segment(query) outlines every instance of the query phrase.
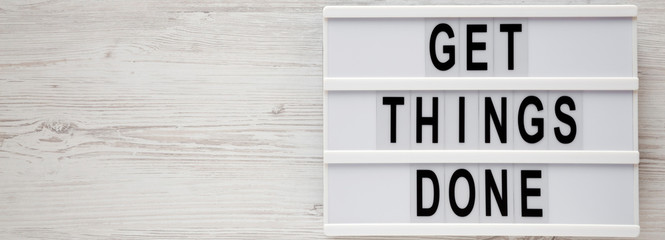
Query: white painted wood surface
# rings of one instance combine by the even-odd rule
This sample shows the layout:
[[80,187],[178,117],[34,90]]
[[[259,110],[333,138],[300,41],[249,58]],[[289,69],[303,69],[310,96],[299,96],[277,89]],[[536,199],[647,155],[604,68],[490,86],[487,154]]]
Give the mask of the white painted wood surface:
[[[111,239],[182,238],[201,239],[317,239],[326,238],[322,233],[322,8],[327,5],[422,4],[459,4],[467,1],[362,1],[350,3],[331,1],[199,1],[4,1],[0,2],[0,239],[46,238],[51,239],[96,238]],[[614,3],[638,5],[640,148],[640,216],[643,239],[665,239],[665,13],[665,1],[505,1],[491,0],[477,3],[492,4],[535,3],[561,4]]]

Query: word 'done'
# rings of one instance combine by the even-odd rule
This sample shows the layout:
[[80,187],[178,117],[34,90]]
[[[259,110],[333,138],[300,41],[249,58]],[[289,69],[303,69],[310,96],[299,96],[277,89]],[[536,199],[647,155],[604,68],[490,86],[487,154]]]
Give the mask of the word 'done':
[[411,197],[411,221],[424,221],[439,222],[445,219],[449,222],[464,221],[478,222],[483,221],[504,222],[547,221],[548,208],[546,198],[548,190],[546,165],[502,165],[454,164],[412,164],[411,169],[411,192],[415,197]]

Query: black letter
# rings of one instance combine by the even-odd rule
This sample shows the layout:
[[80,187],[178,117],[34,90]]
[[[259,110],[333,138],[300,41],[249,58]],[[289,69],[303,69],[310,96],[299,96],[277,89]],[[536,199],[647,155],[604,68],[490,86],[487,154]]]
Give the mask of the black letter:
[[543,130],[544,126],[544,122],[543,118],[533,118],[531,122],[531,126],[537,126],[537,132],[533,135],[529,135],[526,130],[524,124],[524,113],[528,105],[534,105],[538,111],[543,110],[542,101],[541,103],[540,99],[534,96],[527,96],[522,102],[519,109],[518,114],[518,123],[519,131],[521,136],[526,142],[531,144],[536,143],[541,140],[544,136],[544,132]]
[[422,125],[432,125],[432,143],[438,143],[438,97],[433,97],[432,102],[433,109],[432,110],[432,117],[422,117],[422,97],[417,97],[417,107],[416,126],[417,124],[416,140],[417,144],[422,142]]
[[514,70],[514,32],[521,32],[522,26],[521,24],[500,24],[500,32],[507,32],[508,34],[508,70]]
[[[473,209],[475,202],[475,187],[474,182],[472,176],[468,170],[464,169],[457,169],[453,174],[450,181],[449,192],[449,200],[453,211],[457,216],[464,217],[470,214]],[[469,185],[469,199],[467,205],[463,209],[458,206],[456,202],[455,191],[455,187],[457,180],[461,177],[465,178]]]
[[543,213],[542,209],[529,209],[527,206],[527,196],[541,196],[541,192],[539,188],[527,188],[527,178],[541,178],[541,170],[521,170],[521,205],[522,217],[543,217]]
[[439,70],[444,71],[448,70],[454,66],[455,62],[455,46],[447,45],[443,46],[443,53],[449,54],[449,59],[444,63],[439,61],[436,55],[436,38],[440,32],[445,32],[449,38],[453,38],[454,34],[452,28],[448,24],[442,23],[436,26],[433,30],[430,38],[429,47],[429,51],[431,60],[435,67]]
[[482,70],[486,71],[488,67],[486,62],[473,62],[472,55],[472,50],[486,50],[486,43],[482,42],[473,42],[472,36],[474,32],[487,32],[487,25],[484,24],[480,25],[475,25],[471,24],[467,26],[467,47],[466,51],[467,59],[467,70]]
[[404,97],[383,97],[383,105],[390,105],[391,107],[391,130],[390,128],[391,134],[391,143],[395,143],[396,141],[396,106],[399,105],[404,105]]
[[459,141],[460,143],[464,143],[465,141],[465,121],[465,97],[461,96],[459,98],[459,129],[458,127],[459,133]]
[[494,124],[497,130],[501,143],[506,143],[507,141],[506,137],[507,131],[506,120],[506,101],[507,101],[506,97],[501,97],[501,119],[499,122],[497,114],[492,101],[490,97],[485,97],[485,143],[490,143],[490,118],[492,118]]
[[485,171],[485,186],[486,192],[485,190],[486,202],[486,216],[491,216],[491,212],[490,191],[494,196],[502,216],[507,216],[507,201],[508,197],[507,192],[507,169],[501,169],[502,189],[500,196],[499,191],[495,181],[491,170],[487,169]]
[[[438,180],[435,173],[430,170],[417,170],[417,216],[432,216],[437,210],[439,202],[439,187]],[[432,181],[433,185],[434,196],[433,203],[431,207],[426,209],[422,206],[422,178],[428,178]]]
[[555,108],[555,112],[556,116],[561,122],[565,123],[570,126],[570,133],[565,136],[561,132],[559,127],[555,127],[555,135],[557,139],[560,143],[567,144],[571,143],[575,139],[576,133],[576,125],[575,121],[571,116],[566,114],[561,111],[561,106],[564,104],[568,105],[571,111],[575,111],[575,104],[572,98],[568,96],[562,96],[556,101]]

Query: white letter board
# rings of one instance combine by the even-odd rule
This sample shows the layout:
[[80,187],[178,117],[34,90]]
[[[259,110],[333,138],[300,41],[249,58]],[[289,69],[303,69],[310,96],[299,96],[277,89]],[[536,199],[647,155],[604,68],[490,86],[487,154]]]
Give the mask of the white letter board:
[[596,236],[632,237],[639,235],[638,143],[636,25],[637,7],[631,6],[425,6],[327,7],[323,10],[324,72],[324,229],[327,236],[377,235]]

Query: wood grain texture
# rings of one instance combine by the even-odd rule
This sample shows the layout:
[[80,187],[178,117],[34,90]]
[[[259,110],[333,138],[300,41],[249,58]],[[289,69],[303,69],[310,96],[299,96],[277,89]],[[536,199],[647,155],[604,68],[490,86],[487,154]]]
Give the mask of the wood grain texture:
[[[0,1],[0,239],[48,238],[139,239],[152,238],[167,239],[323,239],[322,228],[322,8],[327,5],[367,5],[460,4],[466,1],[266,1]],[[506,1],[490,0],[473,4],[596,4],[629,3],[638,5],[639,73],[641,86],[639,91],[640,191],[641,239],[665,239],[665,47],[665,3],[658,1]]]

